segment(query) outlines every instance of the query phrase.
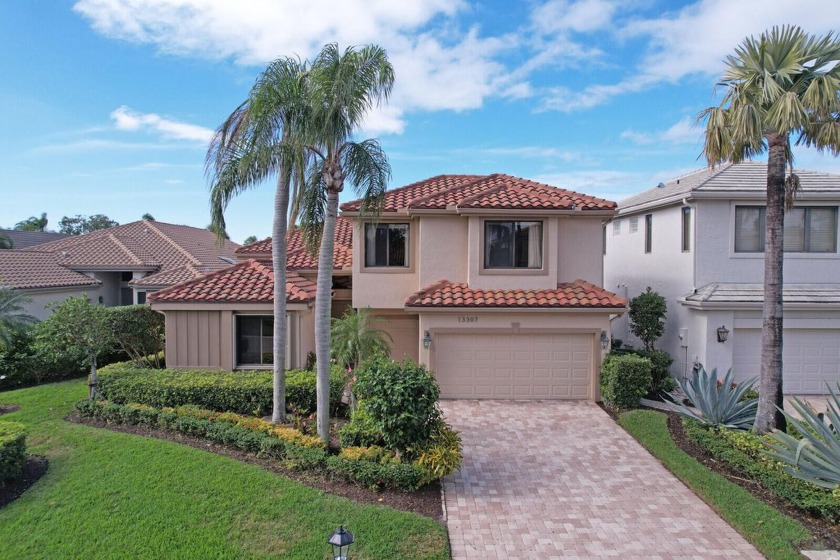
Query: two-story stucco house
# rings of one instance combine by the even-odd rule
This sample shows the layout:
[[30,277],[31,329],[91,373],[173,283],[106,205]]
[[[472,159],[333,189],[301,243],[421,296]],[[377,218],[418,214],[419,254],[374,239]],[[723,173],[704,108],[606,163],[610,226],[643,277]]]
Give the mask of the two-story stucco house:
[[[674,359],[672,375],[686,377],[696,363],[725,372],[731,367],[738,381],[759,376],[763,294],[764,240],[764,206],[766,186],[766,164],[750,162],[697,171],[665,183],[620,202],[618,216],[606,225],[605,286],[631,299],[649,286],[667,298],[666,333],[656,346],[669,352]],[[796,170],[802,186],[795,208],[786,214],[784,236],[784,371],[785,393],[825,393],[826,383],[840,382],[840,255],[838,251],[838,206],[840,202],[840,175]],[[638,344],[629,332],[628,318],[624,315],[613,320],[612,336]]]
[[[359,202],[344,203],[337,227],[333,302],[334,316],[347,307],[370,308],[385,319],[384,327],[393,338],[392,357],[410,357],[434,369],[445,398],[598,398],[598,368],[606,350],[610,317],[625,310],[625,300],[602,288],[602,225],[616,214],[613,202],[501,174],[436,176],[386,193],[383,215],[374,220],[359,215]],[[237,250],[246,262],[150,296],[152,307],[166,313],[167,363],[173,367],[237,368],[270,367],[272,281],[269,239]],[[289,240],[287,299],[289,310],[288,367],[300,367],[314,346],[313,305],[316,261],[303,249],[296,231]]]

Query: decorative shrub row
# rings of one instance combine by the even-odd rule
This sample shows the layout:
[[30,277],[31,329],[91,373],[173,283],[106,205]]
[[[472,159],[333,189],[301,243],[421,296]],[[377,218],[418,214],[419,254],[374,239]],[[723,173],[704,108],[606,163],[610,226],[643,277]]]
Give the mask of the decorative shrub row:
[[281,461],[287,468],[328,473],[368,487],[382,487],[411,491],[436,478],[429,470],[417,464],[399,462],[393,453],[378,454],[374,451],[329,456],[322,441],[292,428],[275,425],[257,418],[230,413],[220,413],[192,406],[158,409],[142,404],[119,404],[101,400],[95,401],[84,400],[75,404],[79,416],[101,420],[113,424],[141,425],[169,430],[203,438],[259,456]]
[[[243,414],[263,415],[271,412],[273,399],[273,371],[237,371],[164,369],[160,370],[139,367],[132,362],[122,362],[99,369],[99,390],[105,398],[116,403],[142,403],[156,408],[175,407],[190,404],[217,411],[228,411]],[[303,370],[288,370],[286,374],[286,391],[287,407],[304,414],[316,411],[316,373]],[[330,375],[330,406],[332,415],[338,410],[347,376],[339,366],[333,366]]]
[[26,457],[25,436],[25,429],[24,425],[16,422],[4,421],[0,421],[0,486],[19,477],[22,472]]
[[798,479],[783,471],[782,464],[768,456],[761,450],[766,449],[759,436],[746,431],[725,429],[713,430],[704,428],[694,421],[686,420],[684,425],[687,435],[695,442],[714,456],[750,478],[760,483],[776,495],[790,504],[815,516],[823,517],[837,523],[840,519],[840,499],[828,490]]

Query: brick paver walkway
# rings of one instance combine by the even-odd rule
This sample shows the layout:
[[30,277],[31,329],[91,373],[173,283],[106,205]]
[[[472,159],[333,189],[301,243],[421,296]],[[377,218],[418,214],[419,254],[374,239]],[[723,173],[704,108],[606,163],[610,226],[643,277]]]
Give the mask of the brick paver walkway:
[[605,557],[658,559],[691,558],[763,558],[758,552],[592,402],[508,401],[445,401],[441,404],[447,419],[461,432],[464,445],[463,469],[444,480],[447,521],[454,559],[532,559]]

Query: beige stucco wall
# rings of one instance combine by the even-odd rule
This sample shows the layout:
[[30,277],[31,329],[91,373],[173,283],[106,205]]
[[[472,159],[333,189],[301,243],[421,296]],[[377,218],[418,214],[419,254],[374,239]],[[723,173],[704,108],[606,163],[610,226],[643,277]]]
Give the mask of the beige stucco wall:
[[364,224],[360,221],[354,222],[353,263],[353,283],[352,304],[354,308],[381,308],[402,309],[407,296],[417,291],[418,281],[417,251],[420,234],[417,220],[389,216],[380,220],[380,223],[409,223],[409,268],[391,268],[367,269],[363,266],[364,260]]
[[468,218],[457,216],[424,216],[420,221],[420,234],[419,257],[420,261],[418,290],[444,279],[454,282],[467,282],[467,276],[469,225]]
[[557,248],[557,283],[571,282],[577,279],[582,279],[599,286],[603,286],[603,260],[601,256],[603,252],[602,218],[576,218],[571,217],[558,219]]
[[391,356],[394,360],[401,360],[409,358],[417,362],[420,343],[419,326],[418,316],[398,311],[384,310],[375,310],[374,314],[382,319],[376,327],[388,332],[392,339],[390,342]]
[[94,303],[97,302],[99,294],[99,288],[87,290],[45,291],[33,291],[21,290],[21,293],[31,300],[24,305],[25,311],[37,319],[42,320],[48,317],[52,312],[45,307],[52,302],[60,302],[72,297],[85,297]]

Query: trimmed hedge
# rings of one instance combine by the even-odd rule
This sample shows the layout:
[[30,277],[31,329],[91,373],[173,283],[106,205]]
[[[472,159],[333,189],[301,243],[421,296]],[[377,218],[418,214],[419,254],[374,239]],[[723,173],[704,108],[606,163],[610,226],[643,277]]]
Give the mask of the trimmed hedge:
[[601,369],[601,376],[600,385],[603,401],[608,405],[615,408],[632,408],[638,406],[639,399],[649,392],[652,382],[652,372],[653,366],[650,359],[633,354],[611,355],[604,359]]
[[[104,398],[119,404],[130,403],[142,403],[156,408],[173,407],[191,404],[215,411],[227,411],[243,414],[267,415],[272,409],[273,371],[229,371],[211,370],[151,369],[139,367],[132,362],[122,362],[99,369],[99,389]],[[316,411],[316,373],[302,370],[288,370],[286,374],[286,388],[287,408],[306,414]],[[330,376],[330,408],[333,415],[339,408],[347,375],[339,366],[332,366]]]
[[683,423],[687,435],[696,443],[720,460],[742,473],[747,477],[760,483],[770,491],[791,505],[815,516],[825,518],[835,523],[840,522],[840,500],[828,490],[796,478],[783,471],[782,464],[763,453],[764,445],[759,436],[740,430],[730,430],[723,428],[716,430],[706,429],[696,422],[686,419]]
[[21,475],[26,458],[26,451],[25,440],[26,434],[24,425],[16,422],[2,421],[0,424],[0,486],[8,482],[17,478]]
[[324,472],[340,476],[352,482],[369,487],[383,487],[406,491],[414,491],[431,479],[426,469],[414,463],[402,463],[389,452],[378,454],[374,451],[330,456],[322,441],[292,428],[275,425],[257,418],[230,413],[221,413],[192,406],[158,409],[142,404],[119,404],[101,400],[95,401],[84,400],[76,403],[78,415],[114,424],[144,425],[178,432],[202,438],[260,456],[280,461],[287,467],[298,470]]

